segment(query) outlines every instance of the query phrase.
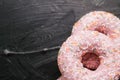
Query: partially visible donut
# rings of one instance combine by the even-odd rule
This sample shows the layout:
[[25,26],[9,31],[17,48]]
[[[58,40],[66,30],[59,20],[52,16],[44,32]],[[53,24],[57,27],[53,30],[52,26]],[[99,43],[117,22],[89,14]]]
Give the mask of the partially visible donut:
[[92,30],[97,31],[106,35],[113,39],[120,37],[120,19],[115,16],[112,14],[108,12],[102,11],[93,11],[95,12],[91,12],[85,15],[79,20],[74,24],[72,32],[73,34],[82,30]]
[[60,71],[61,72],[63,77],[61,77],[57,80],[115,80],[119,79],[120,75],[120,50],[114,46],[114,44],[110,38],[110,37],[107,36],[103,34],[96,31],[79,31],[81,32],[77,32],[77,34],[73,35],[70,36],[63,44],[59,52],[58,57],[58,64]]

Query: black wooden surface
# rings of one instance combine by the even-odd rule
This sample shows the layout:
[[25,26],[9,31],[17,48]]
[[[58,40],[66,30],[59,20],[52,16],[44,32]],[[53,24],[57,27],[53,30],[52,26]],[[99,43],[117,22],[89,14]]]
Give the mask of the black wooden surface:
[[[108,11],[113,13],[117,16],[120,17],[120,0],[0,0],[0,49],[1,51],[5,49],[7,49],[15,51],[26,51],[37,50],[42,49],[47,47],[47,48],[61,45],[71,33],[72,26],[74,23],[76,21],[82,16],[88,12],[96,10],[103,10]],[[44,52],[31,54],[21,55],[1,56],[0,57],[0,80],[55,80],[60,76],[60,72],[59,72],[56,60],[57,58],[57,54],[58,50],[52,50],[54,51],[50,51]]]

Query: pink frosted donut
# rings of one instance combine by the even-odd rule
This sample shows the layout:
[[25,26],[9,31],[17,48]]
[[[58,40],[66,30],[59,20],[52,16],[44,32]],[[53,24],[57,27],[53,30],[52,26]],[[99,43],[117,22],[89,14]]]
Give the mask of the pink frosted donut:
[[61,47],[59,52],[58,57],[57,59],[59,68],[62,75],[58,80],[118,80],[120,77],[120,52],[119,48],[116,47],[111,39],[107,36],[103,34],[98,32],[99,31],[82,31],[78,32],[76,33],[78,34],[72,35],[65,41]]
[[93,11],[95,12],[91,12],[85,15],[79,20],[74,24],[72,32],[73,34],[82,30],[94,30],[102,33],[110,37],[111,38],[115,39],[116,38],[120,37],[120,19],[113,15],[113,14],[103,11]]

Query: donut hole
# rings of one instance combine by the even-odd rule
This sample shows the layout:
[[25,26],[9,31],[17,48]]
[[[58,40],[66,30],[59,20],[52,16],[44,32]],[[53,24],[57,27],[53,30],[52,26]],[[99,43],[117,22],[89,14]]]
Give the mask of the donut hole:
[[116,76],[115,74],[114,80],[120,80],[120,75],[118,73]]
[[92,71],[94,71],[98,68],[100,64],[100,60],[99,56],[94,53],[89,52],[85,53],[82,57],[82,60],[81,61],[83,65],[83,67],[84,67]]
[[108,31],[108,29],[104,26],[100,26],[96,28],[95,27],[95,31],[97,31],[106,35],[107,35]]

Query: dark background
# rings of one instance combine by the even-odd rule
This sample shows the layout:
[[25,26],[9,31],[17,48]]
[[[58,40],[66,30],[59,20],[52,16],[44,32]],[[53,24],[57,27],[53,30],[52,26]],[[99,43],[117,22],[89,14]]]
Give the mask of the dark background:
[[[14,51],[24,51],[39,50],[44,48],[48,48],[61,45],[66,38],[70,35],[73,24],[82,16],[87,13],[91,11],[98,10],[103,10],[108,11],[113,13],[120,18],[120,0],[0,0],[0,51],[4,51],[2,50],[7,49]],[[56,80],[60,75],[60,73],[57,64],[57,60],[56,62],[58,50],[51,50],[53,51],[49,51],[38,53],[28,54],[22,55],[18,55],[0,56],[0,80]]]

